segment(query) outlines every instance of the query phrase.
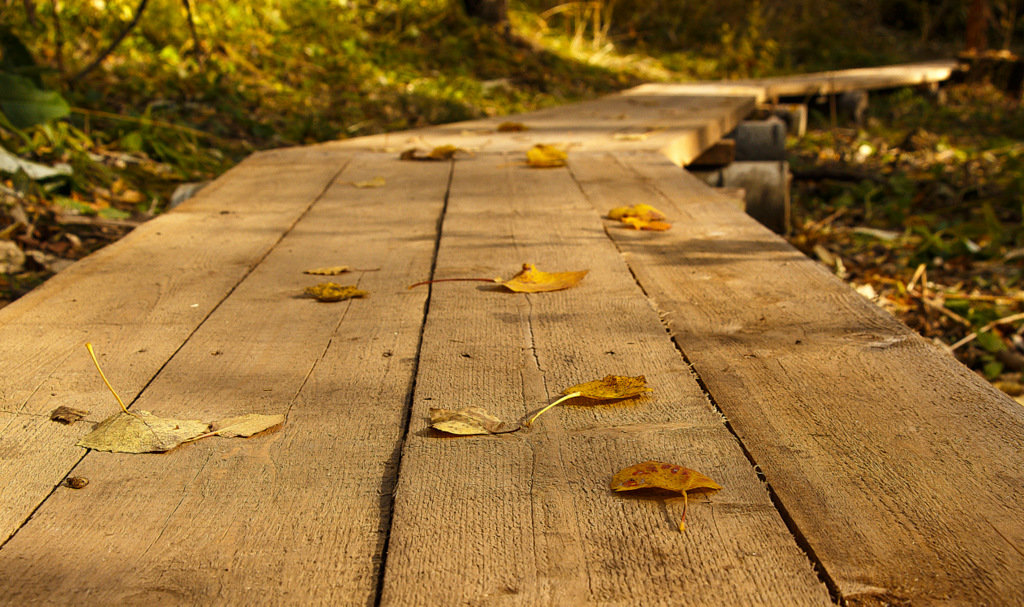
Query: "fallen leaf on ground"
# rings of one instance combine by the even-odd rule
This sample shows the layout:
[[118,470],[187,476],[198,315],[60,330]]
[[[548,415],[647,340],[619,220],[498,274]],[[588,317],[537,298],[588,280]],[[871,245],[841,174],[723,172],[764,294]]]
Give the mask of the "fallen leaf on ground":
[[67,425],[81,420],[90,412],[86,410],[80,410],[64,406],[60,406],[50,413],[50,419],[52,420]]
[[506,280],[499,278],[447,278],[428,280],[415,283],[407,287],[411,289],[422,285],[446,282],[483,282],[499,284],[514,292],[530,293],[556,291],[573,287],[581,281],[590,270],[549,273],[538,270],[533,264],[525,263],[522,270],[510,279]]
[[400,156],[400,160],[424,161],[438,161],[449,160],[455,157],[456,153],[464,150],[453,145],[442,145],[434,148],[429,152],[424,154],[420,149],[409,149],[402,152]]
[[322,302],[334,302],[341,301],[353,298],[361,298],[367,296],[368,292],[359,289],[351,285],[345,286],[331,282],[327,282],[308,287],[304,290],[306,294]]
[[499,132],[520,132],[528,130],[528,127],[522,123],[518,122],[503,122],[498,125],[496,130]]
[[635,397],[652,390],[646,386],[646,380],[644,376],[625,376],[607,375],[603,379],[582,383],[563,390],[563,396],[545,407],[531,417],[524,425],[529,426],[543,413],[561,403],[574,398],[583,398],[598,401],[622,400]]
[[670,229],[672,225],[665,221],[666,215],[651,205],[644,204],[612,208],[608,213],[608,218],[618,220],[636,229],[659,231],[664,231]]
[[672,228],[671,224],[663,221],[654,221],[641,219],[637,217],[625,217],[619,220],[637,230],[660,231],[665,231]]
[[216,421],[211,424],[210,432],[205,435],[210,436],[216,435],[227,438],[238,437],[246,438],[284,423],[286,417],[282,414],[275,414],[269,415],[253,413],[237,416]]
[[382,187],[386,185],[386,179],[380,175],[369,180],[353,182],[353,186],[360,188],[375,188]]
[[338,266],[334,267],[328,267],[311,269],[302,271],[304,274],[315,275],[339,275],[350,271],[351,270],[349,266]]
[[537,144],[527,151],[527,164],[532,167],[539,168],[544,168],[561,167],[567,165],[567,153],[558,147],[546,144]]
[[679,528],[681,532],[685,531],[686,508],[688,504],[687,493],[691,491],[710,492],[720,490],[722,487],[708,477],[694,470],[673,464],[651,460],[625,468],[615,474],[610,484],[611,489],[618,492],[645,489],[661,489],[680,493],[684,499],[684,510]]
[[547,273],[539,270],[532,264],[526,263],[518,274],[500,284],[512,291],[530,293],[555,291],[570,288],[579,283],[587,274],[589,270]]
[[479,407],[470,407],[458,410],[451,410],[440,408],[430,408],[430,419],[431,425],[434,429],[451,434],[462,435],[476,435],[497,434],[513,432],[519,429],[518,427],[510,427],[496,417]]
[[145,411],[121,411],[99,423],[93,430],[78,442],[78,446],[101,451],[132,453],[163,452],[174,448],[209,431],[210,424],[196,420],[181,420],[160,418]]
[[65,482],[66,486],[72,489],[81,489],[88,485],[89,481],[88,479],[84,477],[73,476],[67,478]]

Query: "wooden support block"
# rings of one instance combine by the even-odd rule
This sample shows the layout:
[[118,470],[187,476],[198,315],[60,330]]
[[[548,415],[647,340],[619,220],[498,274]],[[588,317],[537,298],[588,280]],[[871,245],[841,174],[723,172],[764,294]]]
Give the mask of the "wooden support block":
[[780,161],[785,159],[785,150],[787,129],[786,124],[783,120],[775,116],[771,116],[763,120],[746,120],[739,124],[727,137],[735,140],[735,160],[740,161],[766,161],[771,160]]

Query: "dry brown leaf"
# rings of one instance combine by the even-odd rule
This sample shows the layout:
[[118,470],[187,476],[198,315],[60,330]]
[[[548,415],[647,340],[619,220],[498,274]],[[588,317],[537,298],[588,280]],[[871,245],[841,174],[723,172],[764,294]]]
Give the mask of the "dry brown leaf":
[[305,270],[303,272],[304,274],[315,275],[339,275],[351,271],[350,266],[337,266],[335,267],[327,267]]
[[497,434],[513,432],[520,428],[516,427],[510,427],[496,417],[479,407],[470,407],[458,410],[451,410],[440,408],[430,408],[430,419],[431,425],[434,429],[451,434],[460,435],[476,435]]
[[286,417],[282,414],[276,414],[270,415],[251,413],[245,415],[237,416],[216,421],[211,424],[211,430],[208,435],[215,435],[228,438],[233,437],[249,437],[284,423]]
[[209,431],[210,424],[196,420],[181,420],[161,418],[144,411],[120,412],[102,421],[88,434],[78,442],[78,446],[101,451],[132,453],[163,452],[174,448]]
[[361,298],[370,294],[351,285],[345,286],[331,282],[325,282],[306,288],[304,293],[322,302],[334,302],[341,301],[353,298]]
[[533,264],[525,263],[521,272],[508,280],[500,283],[511,291],[529,293],[556,291],[573,287],[581,281],[587,274],[589,270],[550,273],[537,270]]
[[692,491],[713,492],[723,488],[708,477],[694,470],[673,464],[652,460],[624,468],[615,474],[610,484],[611,489],[618,492],[645,489],[661,489],[680,493],[684,498],[684,511],[679,528],[681,532],[685,531],[686,503],[687,493]]
[[52,420],[67,425],[81,420],[90,412],[86,410],[80,410],[64,406],[60,406],[50,413],[50,419]]
[[518,132],[527,131],[528,127],[522,123],[518,122],[503,122],[498,125],[496,130],[499,132]]
[[536,144],[527,151],[527,164],[532,167],[539,168],[549,168],[566,166],[567,162],[567,153],[561,149],[552,145],[544,144]]
[[607,375],[603,379],[587,382],[570,387],[562,392],[563,396],[545,407],[532,416],[524,425],[529,426],[543,413],[559,404],[574,398],[581,398],[600,401],[622,400],[639,396],[652,390],[646,386],[646,380],[644,376],[627,376]]

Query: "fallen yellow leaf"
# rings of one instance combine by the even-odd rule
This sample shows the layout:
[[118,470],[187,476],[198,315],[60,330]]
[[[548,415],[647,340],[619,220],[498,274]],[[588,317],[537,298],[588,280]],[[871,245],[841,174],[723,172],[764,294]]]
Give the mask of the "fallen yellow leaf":
[[312,275],[339,275],[350,271],[350,266],[336,266],[334,267],[327,267],[304,270],[302,273]]
[[582,383],[563,390],[563,396],[545,407],[532,416],[525,425],[530,426],[540,415],[559,404],[571,399],[580,398],[602,401],[621,400],[636,397],[652,390],[646,386],[646,380],[644,376],[627,376],[607,375],[603,379]]
[[665,231],[671,229],[672,225],[664,221],[654,220],[647,220],[636,217],[624,217],[620,219],[620,221],[638,230],[659,231]]
[[668,217],[663,213],[651,205],[645,204],[638,204],[638,205],[618,207],[614,208],[608,212],[608,218],[621,220],[631,217],[638,218],[647,221],[665,220]]
[[567,155],[565,151],[554,146],[546,144],[536,144],[527,151],[527,164],[532,167],[539,168],[544,168],[561,167],[567,165]]
[[537,270],[533,264],[525,263],[522,271],[510,279],[500,283],[511,291],[530,293],[555,291],[570,288],[579,283],[587,274],[589,270],[550,273]]
[[465,151],[453,145],[442,145],[434,148],[429,152],[425,154],[421,153],[421,150],[415,149],[404,150],[400,155],[400,160],[425,161],[440,161],[453,159],[457,152]]
[[386,179],[380,175],[369,180],[363,181],[353,182],[353,186],[360,188],[373,188],[382,187],[386,185]]
[[284,423],[286,417],[282,414],[275,414],[271,415],[251,413],[215,421],[211,425],[211,431],[208,435],[215,435],[223,437],[249,437]]
[[304,293],[322,302],[334,302],[341,301],[353,298],[361,298],[367,296],[369,293],[350,285],[346,286],[331,282],[325,282],[306,288]]
[[509,427],[496,417],[479,407],[470,407],[459,410],[451,410],[440,408],[430,408],[430,415],[431,426],[437,430],[451,434],[462,435],[477,435],[496,434],[513,432],[519,429],[518,427]]
[[684,510],[679,528],[681,532],[685,531],[685,520],[687,504],[687,493],[692,491],[703,492],[713,492],[723,488],[714,481],[697,471],[677,465],[652,460],[624,468],[615,474],[610,484],[611,489],[618,492],[645,489],[662,489],[680,493],[684,499]]

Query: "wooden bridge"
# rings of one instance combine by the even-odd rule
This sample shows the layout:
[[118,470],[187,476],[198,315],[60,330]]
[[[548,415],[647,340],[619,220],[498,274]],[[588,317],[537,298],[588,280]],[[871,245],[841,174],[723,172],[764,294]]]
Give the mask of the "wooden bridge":
[[[0,603],[107,605],[329,604],[334,605],[1024,605],[1024,409],[679,168],[737,124],[759,96],[713,87],[647,85],[607,99],[513,117],[530,130],[499,133],[499,118],[253,155],[187,202],[58,275],[0,312]],[[92,341],[108,376],[132,409],[172,418],[211,420],[252,412],[287,416],[280,428],[246,439],[208,438],[159,454],[108,453],[75,446],[94,424],[119,410],[82,345]],[[520,420],[553,400],[565,387],[608,375],[644,375],[652,392],[637,400],[607,405],[558,407],[523,431],[499,435],[450,437],[429,428],[429,408],[483,407],[503,420]],[[616,495],[608,483],[618,469],[647,460],[667,461],[698,470],[724,486],[714,495],[690,498],[685,534],[678,531],[681,497]],[[590,270],[577,288],[524,295],[468,282],[405,288],[427,278],[511,276],[527,261],[546,271]],[[348,282],[370,292],[367,298],[322,304],[302,295],[317,279],[302,270],[339,264],[356,268]],[[665,211],[674,227],[662,232],[630,230],[604,218],[609,208],[643,203]],[[568,166],[548,169],[526,167],[523,153],[536,142],[569,145]],[[448,162],[405,162],[400,151],[448,144],[470,151]],[[64,425],[49,419],[59,405],[90,411],[85,421]],[[67,486],[70,477],[89,480],[82,489]]]

